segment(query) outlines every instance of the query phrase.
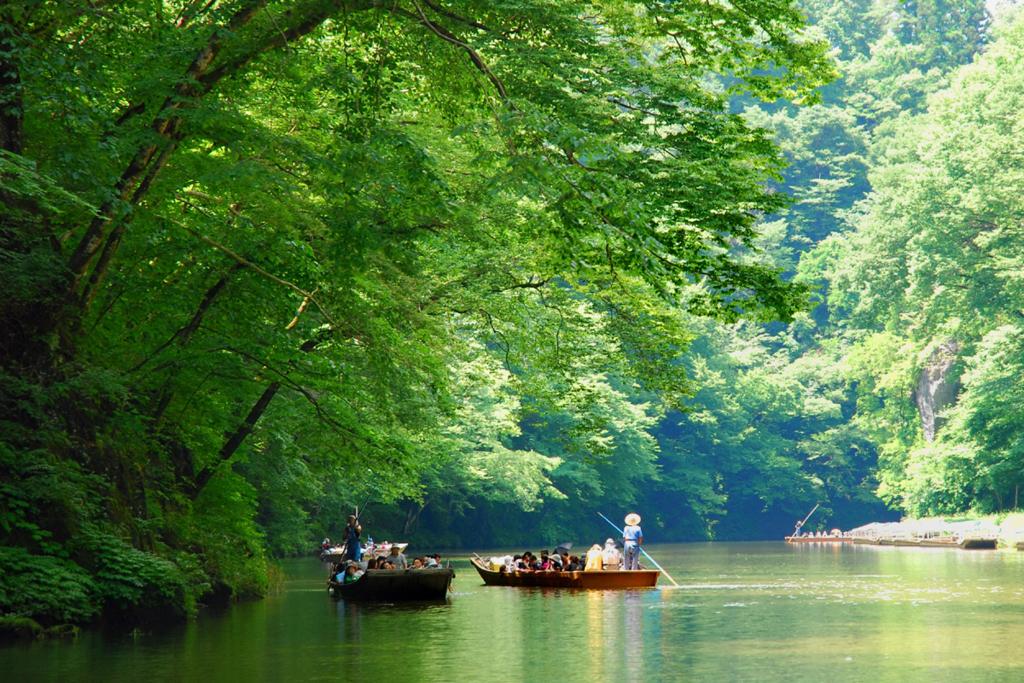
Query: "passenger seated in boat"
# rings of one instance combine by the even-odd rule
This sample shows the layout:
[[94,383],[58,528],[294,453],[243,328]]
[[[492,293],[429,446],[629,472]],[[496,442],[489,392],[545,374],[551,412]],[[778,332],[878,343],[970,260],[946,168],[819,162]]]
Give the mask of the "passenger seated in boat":
[[549,556],[549,558],[551,565],[551,569],[555,571],[563,571],[564,569],[565,563],[561,555],[556,553]]
[[441,557],[439,553],[434,553],[431,557],[436,567],[439,568],[441,567]]
[[358,569],[356,564],[353,563],[348,565],[343,576],[343,582],[347,584],[355,582],[362,576],[364,572]]
[[389,560],[382,558],[380,562],[379,569],[396,570],[396,565]]
[[563,570],[566,571],[568,570],[568,566],[574,557],[569,555],[568,551],[563,550],[560,555],[561,565]]
[[610,538],[606,540],[605,547],[602,554],[602,564],[604,570],[617,570],[621,569],[621,555],[618,550],[613,539]]
[[390,549],[390,553],[387,557],[387,561],[391,563],[396,567],[403,569],[408,569],[408,562],[406,557],[397,545],[392,545]]
[[600,545],[594,544],[588,551],[586,555],[585,567],[583,568],[587,571],[598,571],[602,569],[602,551]]
[[541,552],[539,569],[543,571],[547,571],[552,569],[552,564],[549,556],[546,550]]
[[560,568],[558,561],[559,559],[557,555],[553,554],[542,553],[542,563],[544,563],[544,559],[546,556],[546,571],[558,571]]
[[424,564],[422,559],[417,557],[413,561],[411,569],[424,569]]

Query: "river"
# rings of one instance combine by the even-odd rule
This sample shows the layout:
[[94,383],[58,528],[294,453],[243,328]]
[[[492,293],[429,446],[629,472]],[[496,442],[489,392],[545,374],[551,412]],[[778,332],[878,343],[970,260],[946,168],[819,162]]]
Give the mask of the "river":
[[657,590],[582,592],[484,587],[463,557],[454,560],[458,573],[448,604],[408,607],[349,605],[329,599],[323,586],[324,570],[316,560],[286,560],[284,590],[264,600],[204,613],[185,625],[151,633],[114,635],[88,631],[76,639],[23,643],[0,648],[0,679],[7,681],[301,681],[314,680],[376,683],[454,681],[588,682],[679,681],[894,681],[1024,681],[1024,553],[856,546],[808,547],[766,542],[656,545],[648,549],[682,586],[675,589],[662,577]]

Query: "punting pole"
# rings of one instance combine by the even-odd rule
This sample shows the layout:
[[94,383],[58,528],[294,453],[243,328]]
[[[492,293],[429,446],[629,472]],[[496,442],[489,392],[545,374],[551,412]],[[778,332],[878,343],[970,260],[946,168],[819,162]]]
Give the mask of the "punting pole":
[[[644,550],[642,546],[638,546],[640,550],[646,558],[650,560],[653,565],[671,581],[674,586],[679,587],[679,585],[669,573],[663,568]],[[618,527],[608,518],[601,513],[597,512],[598,515],[607,522],[622,536],[624,536],[623,530]]]
[[817,503],[816,504],[803,520],[800,524],[800,528],[804,527],[803,526],[813,513],[817,510],[820,505],[821,504]]

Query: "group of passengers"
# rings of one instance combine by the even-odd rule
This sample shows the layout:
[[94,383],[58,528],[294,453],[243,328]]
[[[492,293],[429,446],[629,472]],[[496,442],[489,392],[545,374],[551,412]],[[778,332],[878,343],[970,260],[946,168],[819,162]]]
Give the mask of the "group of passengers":
[[603,548],[598,544],[594,544],[583,556],[569,555],[569,546],[560,546],[552,553],[542,552],[539,559],[529,550],[521,555],[490,558],[491,569],[505,573],[518,572],[563,571],[640,570],[639,557],[643,540],[643,533],[640,527],[641,517],[636,513],[630,513],[624,518],[625,526],[622,531],[623,550],[621,553],[614,539],[608,537]]
[[807,531],[801,533],[799,523],[794,533],[794,537],[805,538],[840,538],[847,537],[848,533],[836,528],[826,532],[821,530],[815,531]]
[[351,583],[359,579],[367,570],[401,570],[410,569],[415,570],[437,568],[441,568],[441,556],[437,553],[420,557],[416,557],[410,562],[398,546],[392,545],[388,555],[371,556],[359,562],[348,560],[334,564],[331,571],[331,575],[336,582],[343,583]]
[[505,572],[586,571],[619,570],[623,568],[623,555],[613,538],[608,538],[603,548],[598,544],[593,544],[584,555],[569,554],[569,548],[561,547],[550,553],[542,551],[539,557],[530,551],[515,555],[490,558],[491,567],[500,572]]

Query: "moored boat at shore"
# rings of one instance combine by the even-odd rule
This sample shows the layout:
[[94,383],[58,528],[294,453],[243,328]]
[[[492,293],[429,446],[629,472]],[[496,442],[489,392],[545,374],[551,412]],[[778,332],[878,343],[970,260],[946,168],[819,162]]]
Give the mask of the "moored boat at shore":
[[455,573],[451,568],[422,568],[424,569],[367,570],[357,580],[350,583],[338,582],[332,578],[327,583],[332,597],[355,601],[374,601],[385,602],[408,601],[442,601],[446,599]]
[[876,538],[864,537],[856,537],[851,539],[852,543],[860,545],[868,545],[956,549],[975,550],[995,549],[997,545],[997,538],[971,538],[959,539],[951,537],[929,538],[896,538],[880,537]]
[[588,589],[606,589],[650,588],[656,585],[660,571],[656,570],[611,570],[589,571],[495,571],[486,566],[475,557],[471,562],[486,585],[493,586],[539,587]]

